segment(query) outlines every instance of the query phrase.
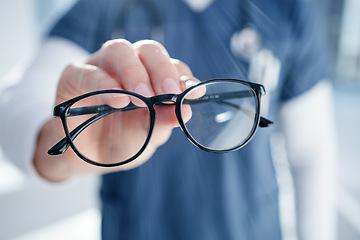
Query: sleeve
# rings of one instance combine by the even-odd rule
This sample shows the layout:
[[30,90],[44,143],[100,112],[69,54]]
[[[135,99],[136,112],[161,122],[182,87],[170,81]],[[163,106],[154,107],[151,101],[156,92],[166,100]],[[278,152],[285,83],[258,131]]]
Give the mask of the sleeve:
[[315,13],[312,5],[306,0],[301,0],[297,1],[294,1],[288,17],[291,24],[290,43],[290,50],[284,65],[285,78],[281,90],[280,97],[282,101],[286,101],[292,98],[299,96],[313,87],[321,80],[329,78],[330,73],[328,59],[328,54],[323,37],[323,33],[320,22]]
[[331,85],[327,82],[321,81],[309,91],[283,104],[280,113],[280,120],[282,131],[286,140],[286,150],[293,181],[294,193],[296,208],[296,219],[299,238],[309,240],[324,239],[331,240],[336,238],[336,194],[337,190],[336,181],[337,147],[336,133],[333,106],[333,91]]
[[63,70],[70,62],[79,61],[83,62],[87,59],[89,52],[93,52],[97,50],[102,43],[104,26],[106,26],[106,13],[103,9],[107,8],[110,1],[84,0],[79,0],[74,5],[54,26],[49,33],[49,37],[42,46],[30,65],[23,71],[16,68],[17,74],[10,74],[13,82],[17,83],[0,92],[0,112],[2,112],[0,120],[0,143],[2,151],[7,159],[13,163],[27,175],[36,180],[41,180],[33,166],[32,161],[33,156],[38,133],[42,126],[52,115],[58,80]]
[[27,175],[39,179],[32,164],[32,160],[38,133],[44,123],[51,117],[53,107],[56,93],[57,83],[63,69],[69,62],[78,61],[84,61],[88,55],[86,51],[73,43],[64,39],[54,37],[47,40],[39,51],[31,65],[19,76],[19,69],[15,69],[15,74],[10,72],[9,77],[12,81],[17,83],[0,92],[0,110],[1,114],[0,121],[0,143],[2,151],[7,159],[13,163]]
[[328,79],[330,75],[326,48],[322,36],[322,31],[318,24],[319,20],[315,16],[310,4],[304,0],[294,1],[294,8],[291,15],[292,29],[292,50],[288,57],[285,82],[281,90],[283,103],[280,112],[279,124],[286,141],[286,151],[293,182],[296,212],[296,225],[299,239],[336,239],[336,160],[337,150],[335,124],[334,118],[332,89],[330,83],[322,80]]
[[49,38],[45,42],[29,66],[25,69],[15,69],[18,74],[10,74],[11,81],[17,83],[0,92],[0,112],[2,112],[0,120],[0,144],[5,157],[13,163],[28,176],[40,180],[33,166],[32,161],[33,156],[38,133],[42,126],[52,115],[58,80],[63,70],[69,62],[85,61],[88,56],[88,52],[92,52],[98,49],[101,43],[99,33],[100,35],[101,13],[104,15],[103,9],[99,6],[106,7],[107,1],[85,0],[79,0],[72,7],[53,27],[49,34]]

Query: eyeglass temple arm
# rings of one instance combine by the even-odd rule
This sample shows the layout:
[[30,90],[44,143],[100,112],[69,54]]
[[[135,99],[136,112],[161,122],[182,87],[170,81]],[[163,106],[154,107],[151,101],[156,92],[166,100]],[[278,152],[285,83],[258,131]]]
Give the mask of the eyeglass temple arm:
[[[251,116],[254,114],[252,111],[242,107],[230,102],[219,100],[221,101],[216,101],[216,103],[227,105],[245,113],[246,115]],[[260,116],[259,125],[259,127],[267,127],[273,124],[273,122],[265,118]]]
[[[68,116],[77,116],[82,115],[93,114],[97,113],[98,114],[88,119],[73,130],[69,134],[72,140],[76,138],[84,129],[94,122],[106,116],[115,112],[122,111],[129,111],[140,108],[132,104],[131,104],[124,108],[113,108],[107,105],[103,105],[86,107],[81,107],[68,110]],[[65,137],[48,150],[48,155],[58,155],[63,153],[67,150],[70,145],[70,139]]]

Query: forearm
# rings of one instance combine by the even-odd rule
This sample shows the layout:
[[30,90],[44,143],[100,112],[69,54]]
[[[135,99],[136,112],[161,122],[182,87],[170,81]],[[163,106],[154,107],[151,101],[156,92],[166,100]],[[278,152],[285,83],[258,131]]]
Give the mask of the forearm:
[[88,55],[84,50],[72,43],[64,39],[57,38],[53,38],[46,41],[31,64],[22,75],[16,74],[10,74],[12,81],[18,82],[15,86],[10,87],[0,94],[0,110],[2,113],[0,120],[0,142],[4,155],[23,171],[27,175],[37,178],[37,173],[32,161],[36,148],[37,138],[40,137],[39,133],[44,125],[52,116],[51,116],[55,98],[57,83],[62,71],[67,64],[72,61],[84,61]]

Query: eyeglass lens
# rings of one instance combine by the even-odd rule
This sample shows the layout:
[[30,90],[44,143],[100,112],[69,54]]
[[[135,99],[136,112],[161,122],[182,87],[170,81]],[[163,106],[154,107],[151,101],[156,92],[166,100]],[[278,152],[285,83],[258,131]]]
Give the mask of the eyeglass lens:
[[[185,106],[189,105],[192,113],[191,117],[188,121],[184,121],[186,129],[193,139],[200,145],[208,149],[220,151],[233,149],[243,144],[251,135],[256,125],[255,121],[257,112],[257,99],[254,91],[247,85],[235,82],[216,82],[209,84],[200,86],[187,94],[182,103],[182,110],[187,109]],[[194,96],[202,95],[199,99],[205,99],[202,101],[194,101]]]
[[80,132],[75,129],[80,126],[84,128],[73,140],[74,146],[83,156],[92,161],[103,164],[112,164],[126,161],[138,153],[144,145],[149,134],[150,116],[149,111],[144,102],[140,99],[134,96],[116,93],[107,93],[90,96],[75,103],[69,110],[70,116],[67,116],[67,120],[68,132]]

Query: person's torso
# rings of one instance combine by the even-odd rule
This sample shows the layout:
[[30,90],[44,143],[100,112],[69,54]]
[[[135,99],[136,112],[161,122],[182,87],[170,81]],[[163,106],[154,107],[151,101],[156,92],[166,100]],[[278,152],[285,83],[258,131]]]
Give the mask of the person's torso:
[[[278,212],[278,193],[269,144],[271,129],[259,129],[252,141],[242,149],[231,153],[221,154],[208,153],[198,149],[189,142],[180,130],[176,128],[168,142],[159,148],[151,159],[142,166],[130,171],[108,174],[103,177],[101,196],[103,203],[103,237],[107,239],[280,239]],[[270,117],[274,116],[275,104],[277,96],[276,86],[281,79],[280,69],[286,46],[286,25],[282,21],[278,6],[273,6],[265,1],[256,5],[250,5],[245,9],[240,5],[244,1],[213,1],[203,12],[195,12],[183,1],[158,0],[152,2],[153,9],[140,4],[125,11],[121,10],[124,1],[112,1],[113,8],[109,13],[108,24],[112,26],[106,34],[106,38],[117,37],[124,37],[134,42],[145,38],[158,37],[173,57],[181,60],[188,64],[196,77],[202,80],[221,77],[243,79],[262,83],[269,87],[264,112]],[[244,28],[249,26],[256,31],[258,43],[253,52],[241,57],[241,51],[236,52],[236,41],[247,41],[234,36]],[[279,23],[270,21],[269,14],[278,18]],[[114,13],[120,11],[126,12],[126,17]],[[263,73],[272,67],[273,73]]]

